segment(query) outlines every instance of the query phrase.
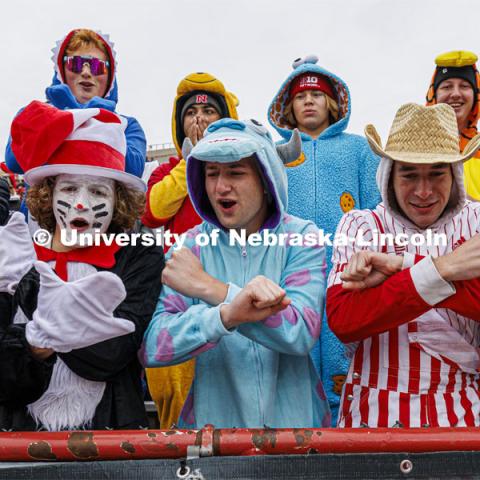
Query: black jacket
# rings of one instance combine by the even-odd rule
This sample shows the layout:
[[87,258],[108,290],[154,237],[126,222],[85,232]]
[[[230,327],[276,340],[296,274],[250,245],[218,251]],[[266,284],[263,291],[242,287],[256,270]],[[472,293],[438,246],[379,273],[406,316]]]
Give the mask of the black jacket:
[[0,226],[5,225],[8,219],[9,215],[9,202],[10,194],[8,182],[4,178],[0,178]]
[[[68,367],[79,376],[89,380],[107,382],[103,397],[96,410],[91,429],[113,428],[118,429],[134,429],[148,426],[144,405],[141,381],[141,368],[137,355],[143,339],[143,335],[152,317],[161,289],[161,275],[164,265],[162,247],[125,246],[116,253],[116,264],[110,271],[118,275],[123,281],[127,294],[126,298],[114,312],[115,316],[133,321],[137,329],[132,333],[77,350],[58,354]],[[21,280],[13,298],[7,294],[0,294],[0,428],[18,430],[34,430],[36,427],[25,406],[39,398],[48,387],[56,355],[52,355],[47,361],[38,361],[31,355],[30,348],[25,338],[25,325],[12,323],[17,308],[21,307],[27,318],[31,319],[36,308],[39,285],[39,275],[33,267]]]

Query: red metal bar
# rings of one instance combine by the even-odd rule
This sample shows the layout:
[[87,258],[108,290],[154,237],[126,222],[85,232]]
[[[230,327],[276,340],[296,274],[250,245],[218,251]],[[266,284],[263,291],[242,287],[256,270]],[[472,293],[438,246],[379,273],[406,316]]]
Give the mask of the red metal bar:
[[34,432],[10,432],[0,433],[0,461],[48,461],[111,460],[140,459],[167,458],[181,458],[187,456],[187,447],[193,445],[200,446],[202,433],[197,430],[114,430],[108,431]]
[[210,425],[201,430],[149,430],[109,431],[43,432],[10,432],[0,433],[0,461],[88,461],[167,458],[182,458],[187,456],[187,446],[200,447],[200,456],[276,455],[280,454],[409,452],[470,451],[480,450],[480,429],[474,428],[358,429],[216,429]]
[[260,455],[326,453],[332,454],[345,453],[378,453],[409,452],[413,453],[426,452],[473,450],[480,450],[480,429],[474,428],[422,428],[412,429],[386,428],[370,429],[366,428],[356,429],[342,429],[331,428],[327,429],[268,429],[216,430],[214,449],[214,455],[230,456],[243,455]]

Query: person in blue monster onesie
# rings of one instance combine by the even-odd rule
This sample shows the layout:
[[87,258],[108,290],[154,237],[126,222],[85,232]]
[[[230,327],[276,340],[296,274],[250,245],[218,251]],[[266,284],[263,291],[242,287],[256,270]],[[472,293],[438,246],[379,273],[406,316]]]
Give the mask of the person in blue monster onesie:
[[[275,146],[268,131],[257,122],[222,119],[209,125],[204,136],[191,151],[186,138],[183,157],[187,159],[187,182],[190,198],[203,223],[186,232],[182,249],[171,248],[167,254],[168,264],[162,278],[166,285],[159,299],[156,311],[146,333],[140,357],[148,368],[171,365],[196,357],[194,381],[178,421],[181,427],[196,428],[212,422],[217,428],[254,427],[294,428],[330,426],[331,417],[324,390],[309,353],[319,336],[325,291],[325,250],[322,246],[305,244],[306,235],[318,236],[318,229],[313,223],[287,214],[287,181],[284,165],[301,155],[301,143],[298,131],[287,145]],[[265,242],[260,238],[267,233],[279,241]],[[248,239],[243,244],[233,234]]]
[[[101,108],[115,112],[118,96],[118,92],[116,76],[116,55],[108,35],[86,29],[76,29],[68,33],[53,49],[54,74],[52,84],[46,90],[46,98],[48,103],[60,109]],[[126,172],[141,177],[144,169],[146,154],[146,137],[136,118],[123,116],[128,122],[125,133],[127,143],[126,162]],[[12,151],[10,138],[6,147],[5,158],[8,168],[15,173],[23,173]]]
[[[371,151],[364,137],[345,133],[351,113],[351,100],[349,90],[345,82],[317,64],[318,58],[313,55],[294,61],[292,72],[282,84],[268,109],[268,120],[283,138],[282,142],[289,140],[295,127],[301,132],[304,157],[287,166],[289,205],[289,213],[312,221],[333,239],[337,225],[344,213],[352,209],[374,208],[381,199],[375,181],[378,158]],[[322,322],[322,334],[319,341],[311,353],[315,366],[321,375],[332,412],[332,420],[335,425],[341,392],[350,361],[345,352],[345,348],[328,327],[325,313]],[[327,276],[331,266],[332,246],[327,243]]]

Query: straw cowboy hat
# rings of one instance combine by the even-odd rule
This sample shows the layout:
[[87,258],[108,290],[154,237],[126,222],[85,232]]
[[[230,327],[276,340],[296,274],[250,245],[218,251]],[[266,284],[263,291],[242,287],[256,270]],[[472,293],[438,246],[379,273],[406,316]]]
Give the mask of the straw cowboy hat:
[[444,163],[453,163],[467,160],[472,157],[480,147],[480,134],[475,135],[464,148],[462,153],[459,149],[459,138],[457,121],[454,109],[445,103],[427,107],[412,103],[408,103],[400,107],[397,112],[391,128],[385,148],[383,148],[380,137],[374,126],[370,124],[365,127],[365,134],[372,150],[381,157],[396,161],[421,164]]

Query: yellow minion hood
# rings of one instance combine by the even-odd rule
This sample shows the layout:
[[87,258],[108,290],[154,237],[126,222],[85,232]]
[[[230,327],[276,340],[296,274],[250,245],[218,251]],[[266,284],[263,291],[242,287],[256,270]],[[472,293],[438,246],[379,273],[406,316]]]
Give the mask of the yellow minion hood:
[[180,117],[183,106],[188,99],[192,94],[206,92],[214,97],[218,102],[222,110],[221,117],[229,117],[234,119],[238,119],[238,115],[236,107],[240,104],[235,94],[226,90],[222,82],[210,74],[201,72],[197,72],[188,75],[181,80],[177,88],[177,96],[175,97],[172,118],[172,129],[173,141],[179,155],[181,155],[181,148],[185,137]]

